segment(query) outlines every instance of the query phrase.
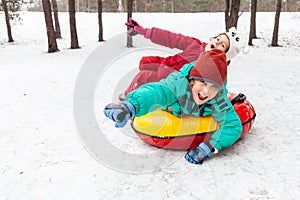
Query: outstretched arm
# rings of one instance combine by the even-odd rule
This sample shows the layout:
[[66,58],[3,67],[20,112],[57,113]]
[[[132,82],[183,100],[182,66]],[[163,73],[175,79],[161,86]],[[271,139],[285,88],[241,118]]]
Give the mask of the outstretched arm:
[[155,27],[151,28],[144,28],[143,26],[139,25],[139,23],[131,18],[124,24],[129,28],[131,28],[126,33],[130,36],[134,36],[138,34],[142,35],[147,39],[151,39],[152,42],[166,47],[172,48],[176,48],[182,50],[186,49],[189,46],[194,43],[198,45],[205,46],[201,41],[195,38],[187,36],[180,34],[174,33],[170,31],[161,29]]
[[203,45],[201,41],[195,38],[172,32],[167,30],[160,29],[155,27],[154,26],[151,30],[151,36],[150,38],[153,43],[161,45],[167,47],[172,48],[176,48],[182,50],[186,49],[189,46],[193,44],[199,45],[199,46]]
[[162,107],[170,105],[177,101],[177,98],[174,91],[175,91],[176,83],[177,79],[179,76],[179,72],[174,72],[176,73],[173,73],[165,79],[161,80],[160,82],[150,83],[141,86],[141,87],[134,91],[130,93],[126,96],[126,101],[130,102],[135,108],[136,112],[135,116],[141,116],[146,114],[160,107]]

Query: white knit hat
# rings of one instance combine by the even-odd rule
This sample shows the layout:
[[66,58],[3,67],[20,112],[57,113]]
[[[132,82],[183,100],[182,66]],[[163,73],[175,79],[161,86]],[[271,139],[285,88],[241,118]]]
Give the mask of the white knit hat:
[[245,41],[243,41],[241,36],[237,33],[237,31],[235,27],[231,27],[228,32],[225,32],[230,41],[230,46],[227,52],[226,51],[227,60],[230,60],[238,54],[239,54],[242,49],[242,51],[245,55],[246,54],[249,52],[249,49],[245,43]]

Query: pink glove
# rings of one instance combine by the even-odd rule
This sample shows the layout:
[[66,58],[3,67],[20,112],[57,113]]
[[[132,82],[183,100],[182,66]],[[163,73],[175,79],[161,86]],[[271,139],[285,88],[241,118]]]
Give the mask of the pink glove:
[[139,34],[143,35],[146,39],[150,39],[151,35],[151,29],[145,28],[144,28],[137,23],[136,21],[131,18],[129,18],[129,21],[125,23],[126,26],[130,28],[127,32],[127,35],[130,36],[134,36],[138,34]]

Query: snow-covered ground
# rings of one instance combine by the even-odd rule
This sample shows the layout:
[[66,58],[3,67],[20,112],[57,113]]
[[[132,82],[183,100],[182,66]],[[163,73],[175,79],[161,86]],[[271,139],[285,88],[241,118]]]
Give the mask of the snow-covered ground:
[[[300,97],[300,57],[300,13],[281,13],[279,37],[279,43],[284,47],[269,47],[272,36],[275,13],[257,13],[257,35],[260,39],[255,40],[249,54],[237,56],[230,64],[228,90],[235,93],[244,92],[257,111],[257,117],[253,127],[247,136],[232,147],[223,151],[200,166],[190,164],[183,159],[184,152],[176,151],[158,151],[158,159],[165,159],[160,168],[150,172],[134,173],[134,168],[128,173],[97,160],[89,152],[76,128],[73,107],[73,96],[78,77],[95,49],[103,52],[110,39],[120,34],[125,34],[126,13],[104,13],[103,19],[105,44],[97,43],[98,26],[97,14],[77,13],[78,35],[81,49],[70,50],[68,13],[59,13],[63,39],[58,41],[60,52],[52,54],[47,54],[47,41],[43,13],[24,13],[22,25],[14,25],[12,29],[15,42],[11,44],[6,43],[6,30],[4,26],[4,15],[1,11],[0,19],[3,23],[0,30],[0,95],[0,199],[159,199],[299,199],[300,191],[300,155],[299,150],[300,136],[299,115]],[[138,138],[114,128],[112,123],[107,120],[103,122],[102,106],[112,100],[113,85],[126,74],[137,68],[137,64],[142,54],[169,53],[161,50],[148,49],[130,53],[114,61],[99,81],[95,96],[95,114],[109,141],[121,151],[125,150],[129,154],[142,154],[147,157],[147,153],[159,150],[142,142]],[[134,12],[133,16],[145,27],[155,26],[199,38],[204,41],[218,33],[224,29],[224,13],[168,14],[160,13],[144,14]],[[238,29],[247,40],[250,20],[249,13],[243,13],[239,21]],[[106,154],[117,159],[121,166],[126,157],[122,159],[117,155]],[[125,49],[125,40],[119,43],[119,49]],[[170,164],[166,164],[169,158]],[[97,63],[101,67],[101,62]]]

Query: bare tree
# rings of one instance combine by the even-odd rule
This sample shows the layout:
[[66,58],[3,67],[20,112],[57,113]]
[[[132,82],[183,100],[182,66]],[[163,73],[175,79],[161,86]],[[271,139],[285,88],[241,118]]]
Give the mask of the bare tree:
[[[133,17],[132,16],[133,0],[127,0],[127,21],[129,21],[129,18]],[[128,36],[127,37],[127,45],[125,46],[129,47],[133,47],[132,42],[132,37]],[[131,29],[129,27],[128,26],[127,30]]]
[[174,0],[172,0],[171,3],[171,9],[173,14],[175,10],[175,8],[174,10],[175,4]]
[[228,31],[230,27],[237,27],[237,24],[239,16],[240,0],[226,0],[225,19],[226,30]]
[[61,36],[60,23],[59,25],[58,11],[57,0],[52,0],[52,4],[54,16],[55,30],[56,39],[57,38],[61,38],[59,39],[63,38]]
[[48,39],[48,52],[50,53],[57,52],[58,50],[55,34],[54,28],[53,25],[52,14],[51,5],[49,0],[42,0],[43,7],[45,19],[46,26]]
[[251,14],[250,29],[249,38],[248,45],[253,45],[252,40],[257,38],[256,31],[256,20],[257,4],[257,0],[251,0]]
[[6,24],[7,28],[8,38],[8,42],[14,42],[12,35],[12,33],[10,23],[9,14],[7,6],[7,4],[6,0],[2,0],[2,5],[5,15]]
[[217,0],[216,3],[216,10],[219,11],[220,11],[220,0]]
[[103,32],[102,17],[102,0],[98,0],[98,17],[99,31],[98,40],[99,42],[104,41],[103,36]]
[[[127,0],[126,0],[122,0],[123,8],[125,12],[128,12],[127,8],[128,10],[127,6],[128,8],[128,4]],[[128,0],[129,1],[134,1],[132,0]],[[133,2],[131,3],[133,4]],[[131,6],[133,7],[133,5]]]
[[144,12],[147,12],[148,10],[147,6],[148,7],[147,5],[149,3],[147,1],[149,0],[144,0]]
[[85,0],[85,10],[86,12],[90,12],[89,7],[89,0]]
[[70,26],[71,42],[71,47],[69,48],[74,49],[80,48],[78,42],[77,32],[76,25],[75,8],[75,0],[68,0],[69,6],[69,16]]
[[165,12],[166,10],[166,4],[165,0],[162,0],[161,4],[162,2],[162,12]]
[[134,12],[138,12],[137,9],[138,11],[137,1],[138,0],[134,0]]
[[282,0],[277,0],[276,12],[275,16],[275,20],[273,34],[271,46],[279,46],[278,43],[278,39],[279,23],[280,14],[281,12]]

